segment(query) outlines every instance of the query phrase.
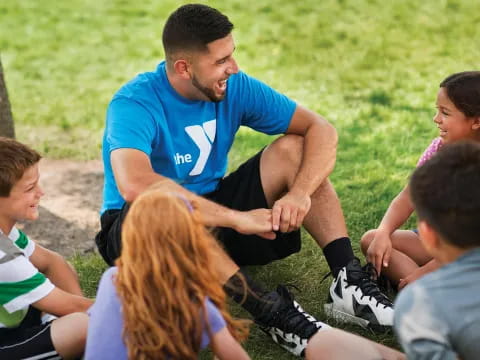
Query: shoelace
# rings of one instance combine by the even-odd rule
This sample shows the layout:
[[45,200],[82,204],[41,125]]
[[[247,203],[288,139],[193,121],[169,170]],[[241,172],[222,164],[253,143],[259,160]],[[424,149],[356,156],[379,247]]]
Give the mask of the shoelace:
[[[284,302],[284,306],[272,313],[268,326],[272,326],[277,328],[285,333],[292,333],[307,339],[315,333],[319,329],[312,321],[308,320],[307,313],[296,308],[293,302],[294,298],[293,294],[287,289],[292,288],[298,291],[301,291],[294,284],[287,284],[278,287],[278,292]],[[297,317],[298,321],[292,321]],[[284,325],[289,325],[285,329]]]
[[374,279],[378,279],[378,273],[375,268],[371,263],[367,263],[366,265],[359,270],[352,269],[348,271],[358,274],[358,281],[353,282],[351,284],[347,281],[347,286],[355,286],[361,289],[363,294],[362,298],[365,296],[369,296],[370,300],[373,298],[377,301],[376,307],[380,302],[384,307],[384,308],[393,306],[392,302],[388,298],[388,297],[381,292],[376,281]]
[[398,292],[398,290],[396,286],[383,274],[381,274],[381,275],[377,277],[377,283],[380,290],[390,298],[390,294],[391,295],[395,296]]

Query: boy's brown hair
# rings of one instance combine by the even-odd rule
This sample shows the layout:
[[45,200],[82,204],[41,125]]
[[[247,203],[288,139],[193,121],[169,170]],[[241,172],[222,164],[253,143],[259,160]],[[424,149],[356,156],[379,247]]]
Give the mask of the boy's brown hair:
[[41,158],[40,154],[34,150],[16,140],[0,136],[0,197],[8,197],[12,188],[18,180],[20,180],[27,169],[37,163]]

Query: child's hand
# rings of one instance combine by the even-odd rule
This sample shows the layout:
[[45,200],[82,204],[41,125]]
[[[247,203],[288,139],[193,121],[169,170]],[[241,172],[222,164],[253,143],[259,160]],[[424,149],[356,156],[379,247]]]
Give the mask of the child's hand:
[[377,230],[375,236],[370,245],[367,251],[367,261],[373,264],[379,275],[380,275],[382,267],[388,267],[389,262],[392,249],[392,244],[389,233]]
[[421,277],[426,273],[423,268],[424,267],[420,267],[414,271],[409,275],[406,277],[402,279],[401,278],[398,285],[398,289],[401,290],[406,286]]
[[269,240],[273,240],[276,238],[276,234],[273,232],[272,225],[272,211],[269,209],[255,209],[247,211],[237,211],[235,218],[235,223],[232,227],[238,232],[244,234],[250,235],[251,234],[255,234]]
[[418,279],[424,275],[425,275],[439,268],[440,267],[440,263],[439,262],[435,260],[431,260],[426,264],[420,267],[414,271],[409,275],[403,279],[400,279],[398,287],[399,290],[403,289],[404,287]]

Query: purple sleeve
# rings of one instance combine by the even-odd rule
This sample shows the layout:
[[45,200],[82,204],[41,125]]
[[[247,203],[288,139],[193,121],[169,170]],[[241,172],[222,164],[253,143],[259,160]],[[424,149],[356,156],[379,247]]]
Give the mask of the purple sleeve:
[[[212,335],[216,334],[218,332],[223,329],[227,325],[223,317],[215,305],[211,301],[210,299],[206,299],[206,307],[208,315],[208,320],[210,328]],[[210,341],[209,335],[207,329],[204,329],[202,336],[201,347],[202,349],[209,345]]]
[[443,144],[442,139],[440,138],[435,138],[427,148],[422,155],[419,160],[417,164],[417,167],[422,166],[426,162],[440,149]]
[[123,322],[120,303],[113,280],[118,268],[110,268],[103,274],[98,290],[96,300],[88,312],[90,317],[87,338],[85,356],[85,360],[97,359],[101,358],[105,360],[127,359],[127,350],[122,338]]

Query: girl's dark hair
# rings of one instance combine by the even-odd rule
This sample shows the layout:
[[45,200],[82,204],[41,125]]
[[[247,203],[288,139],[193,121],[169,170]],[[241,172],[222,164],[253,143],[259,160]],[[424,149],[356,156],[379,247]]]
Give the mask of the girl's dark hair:
[[440,87],[445,89],[449,98],[459,110],[463,112],[468,117],[480,116],[480,71],[467,71],[453,74],[449,76],[440,83]]

